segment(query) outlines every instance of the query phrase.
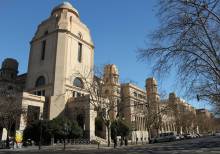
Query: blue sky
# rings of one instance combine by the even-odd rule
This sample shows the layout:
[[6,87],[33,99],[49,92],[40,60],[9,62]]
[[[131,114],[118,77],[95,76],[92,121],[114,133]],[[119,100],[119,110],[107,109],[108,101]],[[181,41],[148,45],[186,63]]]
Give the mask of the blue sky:
[[[159,24],[155,16],[156,10],[155,6],[156,4],[156,0],[69,0],[78,11],[81,19],[89,28],[95,45],[95,64],[98,66],[108,63],[116,64],[120,73],[120,78],[122,82],[134,81],[139,87],[144,88],[146,78],[152,76],[150,63],[137,61],[137,49],[140,48],[146,47],[146,42],[148,42],[147,35],[156,28]],[[29,43],[33,36],[39,23],[50,15],[52,8],[64,1],[58,0],[16,0],[1,0],[0,5],[0,14],[1,18],[0,31],[0,62],[2,62],[4,58],[9,57],[17,59],[19,62],[19,73],[25,73],[27,69],[29,50],[30,46]],[[175,76],[172,76],[162,82],[159,80],[159,90],[168,92],[177,91],[177,95],[181,95],[180,90],[176,85]],[[199,108],[206,106],[202,103],[199,103],[194,100],[191,104]],[[175,80],[172,83],[171,80]]]

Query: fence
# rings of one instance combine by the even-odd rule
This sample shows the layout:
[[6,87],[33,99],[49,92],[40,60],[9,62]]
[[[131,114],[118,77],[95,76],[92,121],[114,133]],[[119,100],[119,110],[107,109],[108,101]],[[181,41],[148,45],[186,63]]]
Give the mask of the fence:
[[[66,144],[91,144],[90,140],[88,139],[66,139]],[[60,144],[64,142],[64,140],[58,140],[54,143],[59,144]]]
[[6,141],[0,141],[0,149],[5,149],[6,147]]

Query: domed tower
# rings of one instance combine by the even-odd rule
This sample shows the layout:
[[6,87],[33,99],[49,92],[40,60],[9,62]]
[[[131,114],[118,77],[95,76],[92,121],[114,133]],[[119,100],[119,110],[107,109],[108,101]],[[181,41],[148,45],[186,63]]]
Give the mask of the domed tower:
[[160,98],[158,94],[157,82],[155,78],[151,77],[151,78],[146,79],[146,89],[148,100],[152,102],[159,102]]
[[155,123],[154,123],[150,132],[149,133],[150,136],[153,137],[158,135],[159,131],[159,127],[158,123],[160,123],[161,117],[159,116],[160,114],[159,110],[160,108],[160,98],[158,93],[157,82],[155,78],[151,77],[151,78],[146,79],[146,84],[147,100],[147,113],[148,113],[150,118],[154,117],[155,118],[154,121],[159,121]]
[[79,14],[77,10],[68,2],[64,2],[55,7],[54,8],[51,13],[51,16],[60,16],[62,14],[63,10],[69,11],[70,12],[76,16],[78,18],[79,18]]
[[153,112],[158,112],[159,110],[159,103],[160,99],[157,88],[157,82],[155,78],[151,77],[151,78],[146,79],[146,86],[147,98],[148,106],[152,113]]
[[1,79],[11,81],[16,79],[18,72],[18,64],[17,60],[10,58],[5,59],[2,63],[2,66],[0,70],[0,77]]
[[119,73],[117,67],[113,64],[108,64],[110,65],[106,65],[104,69],[104,74],[103,81],[104,81],[106,85],[119,85]]
[[[88,28],[80,19],[78,11],[68,2],[64,2],[53,8],[51,14],[48,19],[41,22],[38,26],[35,34],[33,38],[30,43],[31,46],[30,51],[26,87],[26,91],[30,92],[37,95],[42,95],[48,98],[49,102],[49,114],[48,112],[49,119],[53,119],[63,112],[67,101],[73,95],[66,94],[67,88],[74,92],[77,91],[77,94],[80,88],[83,88],[83,83],[79,76],[85,76],[92,81],[93,77],[91,70],[93,70],[94,60],[94,47],[90,32]],[[81,87],[77,87],[80,85],[75,82],[80,83]],[[88,76],[88,71],[90,73]]]
[[177,98],[175,93],[173,92],[169,94],[169,102],[174,103],[175,103],[175,102]]
[[104,69],[104,74],[103,79],[104,85],[103,90],[105,97],[107,97],[110,101],[114,107],[114,111],[113,109],[111,113],[111,118],[116,118],[118,109],[120,105],[120,88],[119,77],[119,73],[117,67],[113,64],[108,64],[110,65],[106,65]]

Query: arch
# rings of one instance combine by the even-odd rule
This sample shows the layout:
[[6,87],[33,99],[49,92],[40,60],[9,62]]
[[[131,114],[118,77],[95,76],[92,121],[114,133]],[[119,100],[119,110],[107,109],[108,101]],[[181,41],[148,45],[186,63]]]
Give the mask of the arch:
[[35,87],[37,87],[42,86],[46,84],[46,81],[44,76],[39,76],[36,81],[35,83]]
[[73,85],[77,87],[82,88],[84,87],[82,79],[78,77],[76,77],[73,82]]

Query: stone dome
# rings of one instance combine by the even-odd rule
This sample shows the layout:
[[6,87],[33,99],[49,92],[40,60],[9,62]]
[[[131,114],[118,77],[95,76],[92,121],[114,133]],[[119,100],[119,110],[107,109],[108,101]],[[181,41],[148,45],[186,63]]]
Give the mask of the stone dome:
[[17,60],[11,58],[7,58],[3,61],[2,65],[2,69],[8,69],[16,71],[18,70],[18,64]]
[[116,65],[112,64],[108,64],[110,65],[106,65],[105,68],[105,73],[108,73],[118,75],[119,73],[117,68]]
[[176,97],[176,96],[175,92],[173,92],[169,94],[169,97]]
[[155,78],[151,77],[149,78],[147,78],[146,81],[146,85],[157,85],[157,82]]
[[64,2],[60,4],[57,6],[53,8],[55,9],[53,9],[51,14],[52,14],[57,11],[60,10],[66,9],[74,14],[78,17],[79,17],[79,14],[77,10],[73,7],[71,3],[67,2]]

